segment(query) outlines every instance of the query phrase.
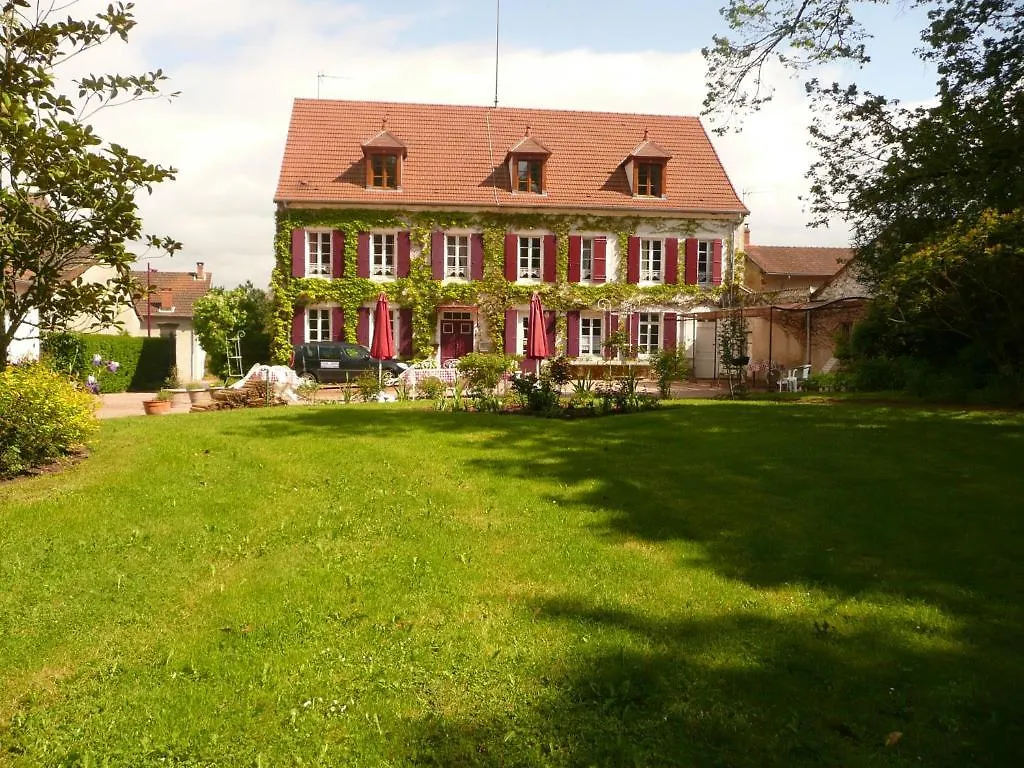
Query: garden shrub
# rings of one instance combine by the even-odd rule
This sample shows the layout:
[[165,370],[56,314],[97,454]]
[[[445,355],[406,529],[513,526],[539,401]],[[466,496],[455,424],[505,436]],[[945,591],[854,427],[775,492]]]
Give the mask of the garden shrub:
[[98,427],[93,413],[95,402],[93,397],[62,374],[40,364],[11,365],[0,373],[0,477],[10,477],[57,460],[81,448]]
[[[124,335],[87,334],[68,332],[48,334],[43,340],[42,351],[53,369],[83,381],[91,374],[96,376],[101,392],[145,391],[159,388],[167,377],[172,366],[173,352],[171,339],[162,337],[136,337]],[[93,355],[99,355],[104,361],[112,360],[121,364],[115,373],[103,367],[96,369],[92,364]]]
[[457,369],[462,376],[470,392],[479,395],[490,395],[498,385],[503,375],[515,368],[515,359],[502,354],[475,352],[466,355],[459,359]]
[[436,377],[429,377],[424,379],[417,384],[418,393],[421,398],[432,400],[437,400],[443,397],[445,393],[446,387],[442,381]]
[[375,401],[382,391],[383,388],[377,372],[368,370],[361,374],[355,381],[355,385],[363,402],[371,402]]

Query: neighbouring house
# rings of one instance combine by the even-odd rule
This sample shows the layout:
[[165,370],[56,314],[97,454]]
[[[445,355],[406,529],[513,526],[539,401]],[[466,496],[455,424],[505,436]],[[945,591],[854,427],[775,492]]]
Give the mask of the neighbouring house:
[[276,334],[275,356],[286,359],[289,344],[341,339],[368,344],[373,332],[373,306],[380,291],[389,297],[393,330],[400,356],[445,362],[475,350],[522,354],[526,344],[529,296],[538,291],[545,309],[545,330],[553,347],[581,363],[616,362],[604,342],[620,329],[642,357],[680,344],[693,353],[698,375],[714,375],[714,324],[701,321],[701,313],[714,307],[734,275],[735,233],[748,212],[737,195],[698,117],[530,109],[297,99],[294,103],[275,199],[277,207],[275,287],[291,327]]
[[800,296],[805,299],[814,291],[827,283],[853,255],[852,249],[839,247],[779,246],[755,245],[750,242],[751,233],[749,226],[745,226],[743,233],[743,250],[745,255],[744,276],[744,286],[756,293],[784,292],[789,296]]
[[[7,349],[7,362],[17,362],[27,360],[38,360],[40,353],[40,330],[39,313],[37,309],[31,309],[15,330],[13,338]],[[14,284],[15,291],[21,296],[29,288],[29,283],[22,280],[15,279]],[[0,313],[0,321],[3,325],[2,329],[5,334],[11,326],[12,320],[3,313]]]

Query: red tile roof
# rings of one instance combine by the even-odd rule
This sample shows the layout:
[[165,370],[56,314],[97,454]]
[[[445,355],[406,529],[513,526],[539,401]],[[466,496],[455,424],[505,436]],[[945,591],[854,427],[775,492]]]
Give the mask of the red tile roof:
[[[203,278],[198,278],[196,272],[172,272],[153,269],[148,274],[146,270],[132,271],[132,277],[140,290],[133,298],[136,314],[144,321],[151,310],[153,318],[159,317],[192,318],[194,301],[209,292],[212,284],[212,273],[204,270]],[[161,304],[160,293],[161,289],[172,289],[173,311],[168,312],[160,310]],[[147,273],[152,289],[147,297],[143,290],[147,284]]]
[[746,245],[745,250],[746,256],[767,274],[776,274],[818,276],[830,276],[838,272],[844,263],[853,257],[854,251],[848,248],[818,247]]
[[[275,201],[295,204],[332,202],[365,205],[450,205],[612,209],[675,213],[746,213],[698,117],[553,110],[297,99],[294,103]],[[408,147],[400,190],[366,189],[361,146],[379,132],[386,117],[388,131]],[[546,194],[512,193],[506,160],[508,149],[521,140],[529,126],[552,153],[546,164]],[[672,156],[666,171],[666,199],[632,197],[622,162],[644,139],[645,129],[647,138]]]

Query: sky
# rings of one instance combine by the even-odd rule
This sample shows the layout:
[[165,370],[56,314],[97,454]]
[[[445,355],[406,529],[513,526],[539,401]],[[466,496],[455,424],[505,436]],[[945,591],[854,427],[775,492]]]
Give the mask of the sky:
[[[273,264],[274,193],[294,97],[490,105],[495,96],[495,37],[497,0],[215,0],[135,0],[136,25],[125,43],[114,41],[68,64],[61,77],[69,79],[83,72],[138,72],[162,68],[179,97],[135,103],[101,112],[91,119],[100,135],[153,162],[178,169],[177,178],[138,198],[146,232],[173,237],[184,244],[177,256],[152,260],[156,269],[190,270],[198,260],[213,272],[214,284],[229,287],[246,280],[266,287]],[[501,0],[498,104],[506,106],[697,115],[703,106],[705,69],[700,49],[726,31],[717,0],[647,0],[642,4],[607,0]],[[711,137],[729,177],[749,208],[753,243],[771,245],[848,245],[848,231],[838,220],[825,229],[808,229],[805,174],[814,159],[807,145],[808,111],[801,82],[772,71],[775,98],[763,111],[744,120],[743,132]],[[930,98],[934,76],[912,55],[924,18],[904,1],[866,8],[873,60],[864,72],[853,73],[859,82],[912,103]],[[80,16],[105,6],[107,0],[80,0],[65,12]],[[830,80],[852,73],[831,68],[822,75]]]

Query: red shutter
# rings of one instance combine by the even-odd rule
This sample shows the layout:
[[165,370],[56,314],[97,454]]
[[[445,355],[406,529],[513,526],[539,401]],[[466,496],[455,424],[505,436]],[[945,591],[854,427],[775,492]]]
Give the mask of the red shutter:
[[512,233],[505,234],[504,251],[504,267],[505,279],[511,282],[516,282],[518,275],[518,236]]
[[677,345],[677,317],[676,313],[666,312],[663,316],[663,341],[662,348],[668,350],[674,350]]
[[580,281],[581,277],[581,249],[582,237],[577,235],[570,235],[568,239],[568,258],[567,281],[571,283],[576,283]]
[[627,266],[627,283],[637,284],[639,280],[640,242],[639,237],[630,237],[628,241]]
[[597,283],[604,283],[606,280],[606,255],[607,241],[605,237],[599,237],[593,239],[593,261],[592,282]]
[[[605,316],[605,321],[606,331],[604,335],[604,339],[608,338],[618,330],[618,316],[609,312]],[[604,347],[604,357],[609,359],[614,358],[616,353],[609,347]]]
[[685,242],[685,272],[684,279],[685,283],[692,285],[697,283],[697,259],[698,241],[694,238],[688,238]]
[[637,346],[639,342],[639,313],[631,313],[628,317],[628,342],[631,347]]
[[475,233],[470,236],[470,279],[475,281],[482,280],[484,275],[484,264],[483,235],[479,233]]
[[667,238],[665,242],[665,255],[664,282],[667,284],[674,284],[678,282],[678,239],[674,238]]
[[410,268],[410,233],[407,231],[399,231],[397,239],[396,277],[401,278],[408,277]]
[[554,283],[556,279],[557,253],[557,244],[555,235],[546,235],[543,237],[542,256],[543,278],[544,282]]
[[557,312],[553,310],[544,310],[544,319],[549,355],[552,357],[556,356],[556,336]]
[[365,307],[359,307],[358,312],[356,334],[357,343],[368,347],[370,342],[369,333],[369,321],[370,309]]
[[574,358],[579,356],[580,318],[580,311],[569,311],[567,314],[567,357]]
[[357,277],[364,278],[368,278],[370,271],[369,261],[370,257],[369,250],[369,240],[370,236],[368,232],[359,232],[357,239]]
[[515,309],[506,309],[505,314],[504,341],[504,350],[506,355],[519,355],[519,350],[517,347],[517,335],[518,313]]
[[291,335],[292,344],[298,345],[305,343],[305,308],[300,306],[294,308]]
[[408,358],[413,355],[413,313],[411,309],[399,309],[399,328],[398,353],[400,357]]
[[344,341],[344,322],[343,311],[339,306],[331,309],[331,339],[335,341]]
[[444,251],[445,241],[445,237],[443,231],[432,231],[430,241],[430,259],[433,279],[438,280],[442,280],[445,272],[445,255]]
[[305,277],[306,255],[306,237],[304,229],[293,229],[291,237],[292,273],[292,277]]
[[344,238],[344,232],[335,229],[332,233],[332,278],[340,278],[344,276],[344,257],[345,253]]
[[712,280],[712,284],[716,286],[722,284],[722,263],[723,243],[721,239],[717,239],[713,241]]

